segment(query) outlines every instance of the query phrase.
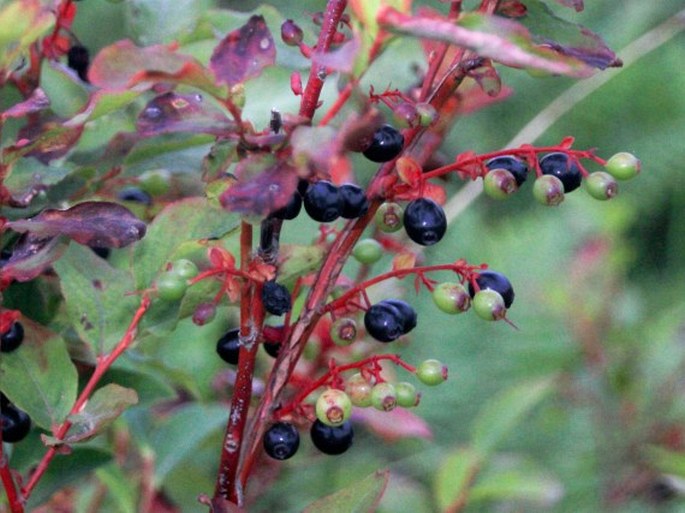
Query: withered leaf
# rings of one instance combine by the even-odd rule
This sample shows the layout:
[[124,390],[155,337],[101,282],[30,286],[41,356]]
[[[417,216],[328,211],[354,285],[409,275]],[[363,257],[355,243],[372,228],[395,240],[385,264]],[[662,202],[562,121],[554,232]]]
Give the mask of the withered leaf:
[[67,246],[63,239],[59,237],[41,237],[28,233],[21,237],[12,249],[12,254],[2,267],[1,272],[3,281],[15,280],[20,282],[29,281],[38,276],[60,258]]
[[17,118],[22,117],[28,114],[40,111],[50,106],[50,100],[42,89],[36,88],[30,96],[25,100],[14,105],[0,114],[0,120],[4,120],[10,118]]
[[264,68],[275,63],[276,51],[274,41],[263,17],[254,14],[245,25],[229,33],[215,48],[210,60],[210,67],[220,83],[225,83],[231,86],[243,82],[248,79],[259,75]]
[[8,223],[8,227],[19,232],[30,232],[33,236],[45,238],[64,235],[81,244],[100,247],[118,248],[126,246],[142,238],[146,231],[146,225],[129,210],[123,206],[115,203],[90,201],[78,204],[66,210],[46,209],[33,218],[15,221]]

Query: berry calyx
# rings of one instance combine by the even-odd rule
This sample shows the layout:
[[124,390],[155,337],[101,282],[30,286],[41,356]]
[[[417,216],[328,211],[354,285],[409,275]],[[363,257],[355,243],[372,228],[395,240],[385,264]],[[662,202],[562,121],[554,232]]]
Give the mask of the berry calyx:
[[341,209],[340,216],[346,219],[355,219],[364,215],[369,210],[369,202],[363,189],[354,184],[343,184],[338,188],[341,202]]
[[534,183],[533,190],[534,198],[540,203],[547,206],[556,206],[563,202],[564,198],[564,186],[561,180],[555,176],[551,175],[544,175],[537,178]]
[[619,152],[608,159],[605,165],[606,171],[618,180],[628,180],[633,178],[639,174],[641,170],[641,162],[637,157],[630,153],[626,152]]
[[392,233],[401,229],[403,225],[403,209],[399,204],[392,202],[386,202],[381,205],[377,211],[374,217],[375,222],[380,231],[387,233]]
[[473,304],[474,310],[478,316],[485,320],[494,321],[505,318],[507,309],[506,310],[505,302],[501,295],[496,291],[491,289],[483,289],[476,293],[473,298]]
[[239,328],[235,328],[226,332],[222,337],[218,339],[216,346],[216,350],[219,356],[226,362],[233,365],[237,365],[239,360],[240,341],[239,338]]
[[326,180],[321,180],[309,186],[304,196],[304,206],[309,217],[316,221],[325,223],[333,221],[339,217],[341,213],[342,203],[338,187]]
[[508,171],[512,174],[516,181],[517,186],[519,187],[524,183],[527,178],[528,170],[528,166],[523,160],[511,155],[504,155],[489,160],[486,164],[487,170],[503,169]]
[[400,382],[395,385],[395,388],[397,396],[397,405],[401,407],[408,408],[418,406],[421,398],[421,394],[417,392],[413,384],[406,382]]
[[417,315],[414,309],[409,304],[402,300],[398,299],[387,299],[380,302],[388,304],[396,308],[400,313],[402,317],[402,324],[403,334],[406,334],[416,327],[417,323]]
[[593,198],[604,201],[612,198],[618,194],[618,184],[615,178],[610,173],[599,171],[590,174],[585,181],[585,186],[587,191]]
[[436,286],[432,293],[432,298],[435,305],[442,311],[449,314],[458,314],[467,311],[471,305],[471,297],[464,286],[460,283],[449,282],[445,282]]
[[347,346],[355,341],[357,334],[357,325],[354,319],[348,318],[339,318],[331,324],[330,333],[332,339],[335,344],[339,346]]
[[24,339],[24,328],[20,321],[15,321],[10,327],[0,338],[0,351],[4,353],[11,352],[17,349],[22,343]]
[[356,373],[346,380],[345,390],[353,405],[359,407],[367,407],[371,406],[371,396],[372,384],[360,373]]
[[376,239],[366,238],[368,239],[363,239],[357,242],[353,250],[352,255],[358,262],[369,265],[374,263],[381,259],[383,254],[383,247]]
[[317,449],[325,454],[332,455],[338,455],[347,451],[353,443],[354,433],[351,422],[347,421],[336,427],[326,425],[317,419],[312,425],[310,429],[310,437],[314,445]]
[[333,426],[338,426],[350,418],[352,407],[352,403],[348,395],[342,390],[330,388],[326,390],[317,398],[315,410],[317,418],[326,425]]
[[170,272],[172,272],[184,280],[188,280],[193,278],[198,275],[199,271],[196,265],[191,261],[187,259],[180,259],[173,262]]
[[[502,297],[506,308],[510,308],[514,300],[515,295],[512,284],[504,274],[490,270],[485,270],[480,272],[475,280],[481,290],[490,289],[499,293]],[[469,293],[473,299],[476,292],[472,283],[469,283]]]
[[433,359],[429,359],[420,363],[416,371],[417,378],[424,384],[428,386],[436,386],[447,380],[448,376],[448,371],[447,367],[437,360]]
[[165,301],[177,301],[183,298],[187,289],[187,281],[182,277],[171,271],[167,271],[160,274],[160,275],[156,282],[157,291],[159,298]]
[[299,214],[301,210],[302,204],[302,196],[296,189],[286,205],[275,211],[269,215],[274,218],[285,220],[291,220],[296,218]]
[[498,168],[488,172],[484,178],[483,185],[485,193],[492,198],[498,200],[503,200],[507,198],[518,190],[517,182],[513,174],[507,170]]
[[278,460],[286,460],[293,456],[297,451],[299,447],[300,439],[299,433],[295,427],[291,424],[286,422],[277,422],[270,427],[264,434],[263,439],[263,446],[266,453],[272,458]]
[[407,206],[404,213],[403,220],[405,230],[410,239],[419,244],[425,246],[429,246],[435,244],[440,241],[446,232],[447,222],[445,214],[441,206],[434,201],[428,198],[419,198],[410,202]]
[[396,158],[402,151],[404,144],[404,137],[398,130],[391,126],[386,124],[379,128],[374,134],[371,144],[363,151],[363,155],[368,159],[374,162],[380,163],[390,161]]
[[386,302],[380,302],[370,307],[365,314],[364,318],[364,322],[367,333],[380,342],[390,342],[395,340],[401,336],[404,332],[405,319],[399,310],[394,306]]
[[291,307],[291,298],[290,293],[284,285],[280,284],[273,280],[271,280],[264,283],[261,296],[264,308],[269,314],[280,316],[290,311]]
[[564,193],[569,193],[576,189],[581,185],[582,177],[581,171],[576,163],[571,160],[567,154],[560,152],[555,152],[546,155],[539,160],[539,165],[543,175],[550,175],[555,176],[560,179],[563,184],[564,189]]
[[13,404],[2,404],[1,418],[2,422],[2,442],[15,443],[24,439],[30,431],[31,427],[31,419],[27,413],[17,408]]
[[374,408],[381,411],[392,411],[397,405],[397,394],[394,385],[387,382],[381,382],[373,386],[371,392],[371,403]]

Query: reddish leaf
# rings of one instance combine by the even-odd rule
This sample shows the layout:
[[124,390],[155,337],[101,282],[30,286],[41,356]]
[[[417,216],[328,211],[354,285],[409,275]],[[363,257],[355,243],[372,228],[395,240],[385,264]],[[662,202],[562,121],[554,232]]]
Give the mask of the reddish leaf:
[[395,271],[410,269],[414,268],[416,262],[417,256],[416,254],[409,252],[402,252],[394,257],[392,263],[392,270]]
[[476,81],[484,93],[491,97],[495,97],[500,94],[502,87],[501,78],[493,66],[491,61],[486,59],[482,66],[469,71],[468,75]]
[[259,75],[264,68],[275,63],[276,51],[274,41],[263,17],[254,14],[244,26],[228,34],[215,49],[210,60],[210,67],[220,83],[225,83],[231,86],[243,82],[248,79]]
[[176,46],[156,45],[144,48],[138,47],[128,40],[123,40],[102,49],[93,60],[88,75],[91,84],[109,90],[121,91],[138,86],[136,89],[148,89],[157,82],[182,83],[196,87],[216,96],[225,97],[227,93],[225,89],[218,87],[211,72],[192,56],[176,53]]
[[324,53],[320,52],[315,52],[312,57],[312,61],[320,65],[325,66],[328,70],[335,71],[339,71],[345,73],[352,73],[356,58],[361,46],[359,37],[355,35],[356,36],[334,51]]
[[120,248],[128,245],[142,238],[146,231],[146,225],[123,206],[115,203],[105,202],[84,202],[65,210],[57,210],[51,209],[45,210],[31,219],[19,220],[7,223],[8,227],[19,232],[30,232],[33,236],[46,238],[60,235],[64,235],[83,245]]
[[336,183],[342,183],[351,179],[351,163],[342,148],[343,140],[346,136],[343,132],[339,133],[330,127],[317,127],[299,126],[293,133],[291,139],[295,163],[301,176],[315,175],[325,179],[331,179]]
[[402,182],[414,188],[418,188],[421,181],[422,170],[419,164],[415,160],[410,157],[400,157],[396,163],[397,172]]
[[238,164],[235,174],[238,181],[223,193],[220,198],[221,204],[225,209],[245,215],[255,215],[263,217],[287,204],[296,188],[298,179],[295,168],[284,162],[274,162],[271,158],[259,155],[243,160]]
[[50,106],[50,100],[41,88],[36,88],[28,99],[14,105],[0,114],[0,120],[4,121],[5,119],[22,117],[28,114],[38,112]]
[[460,114],[466,115],[480,110],[490,105],[501,101],[507,98],[512,94],[513,90],[507,86],[503,86],[501,90],[497,96],[488,96],[479,85],[471,82],[462,86],[459,91],[459,103],[457,111]]
[[83,131],[83,126],[71,127],[65,127],[53,121],[30,123],[20,130],[16,145],[7,148],[3,151],[9,157],[6,162],[10,163],[20,157],[31,156],[46,164],[52,160],[62,157],[67,154],[78,141]]
[[426,421],[417,415],[410,411],[402,408],[396,408],[388,412],[383,412],[370,408],[356,408],[353,414],[354,418],[359,420],[365,424],[368,428],[378,436],[389,442],[392,442],[411,437],[417,438],[432,439],[432,432]]
[[236,130],[236,125],[226,115],[217,108],[205,102],[200,94],[193,94],[183,95],[172,92],[168,92],[153,99],[147,104],[138,117],[136,125],[139,134],[145,136],[152,136],[167,133],[181,132],[206,133],[217,135],[223,135]]
[[581,12],[584,8],[584,1],[582,0],[557,0],[557,2],[561,4],[569,7],[573,7],[577,12]]
[[497,14],[508,17],[514,18],[518,18],[524,16],[527,12],[527,8],[521,1],[517,0],[502,0],[497,7]]
[[67,246],[60,238],[43,238],[26,233],[14,247],[10,258],[1,269],[2,283],[14,280],[22,282],[34,279],[51,266],[54,262],[60,258]]

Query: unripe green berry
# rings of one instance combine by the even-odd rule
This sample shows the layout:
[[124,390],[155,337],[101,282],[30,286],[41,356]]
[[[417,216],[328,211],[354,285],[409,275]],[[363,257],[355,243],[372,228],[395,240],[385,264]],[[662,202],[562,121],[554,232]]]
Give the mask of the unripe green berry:
[[413,384],[406,382],[399,382],[395,386],[397,397],[397,405],[406,408],[418,406],[421,398],[421,394],[417,392]]
[[145,172],[139,176],[139,185],[142,190],[153,196],[160,196],[166,194],[170,189],[170,173],[166,170],[154,170]]
[[419,121],[420,125],[425,127],[431,125],[438,117],[437,110],[429,103],[425,102],[423,103],[419,103],[416,105],[416,109],[419,116]]
[[349,378],[346,383],[345,390],[354,406],[363,407],[367,407],[371,406],[371,398],[372,384],[360,373],[356,373]]
[[512,173],[505,169],[493,169],[486,174],[484,178],[484,192],[493,199],[500,200],[506,199],[518,190],[518,185],[514,176]]
[[198,275],[199,271],[196,265],[191,261],[187,259],[180,259],[173,262],[171,268],[169,272],[174,274],[182,279],[187,280],[194,278]]
[[432,293],[432,298],[436,306],[442,311],[449,314],[457,314],[467,311],[471,305],[471,299],[469,294],[465,287],[459,283],[449,282],[445,282],[436,286]]
[[534,183],[533,190],[533,194],[536,200],[543,205],[552,206],[559,205],[564,199],[564,185],[560,179],[553,175],[544,175],[537,178]]
[[383,382],[373,386],[371,393],[371,403],[373,407],[381,411],[392,411],[397,405],[397,396],[395,388],[391,383]]
[[186,280],[172,272],[164,272],[158,277],[156,284],[157,291],[159,298],[165,301],[178,301],[184,297],[187,287]]
[[585,186],[588,193],[594,198],[600,200],[607,200],[612,198],[618,194],[618,185],[616,180],[613,176],[606,172],[599,171],[590,174],[585,181]]
[[353,250],[352,255],[357,261],[363,264],[373,264],[382,258],[383,254],[383,247],[377,240],[370,238],[359,240]]
[[500,293],[491,289],[483,289],[475,293],[473,300],[473,306],[475,311],[478,316],[485,320],[492,321],[503,319],[506,315],[506,308],[504,300]]
[[347,346],[355,341],[357,334],[357,326],[355,320],[348,318],[341,318],[333,322],[330,329],[330,334],[334,343],[339,346]]
[[619,180],[627,180],[633,178],[639,174],[641,170],[641,161],[631,153],[624,152],[620,152],[610,157],[606,163],[605,168],[612,176]]
[[448,376],[448,371],[447,367],[437,360],[433,359],[429,359],[420,363],[416,371],[417,378],[424,384],[430,386],[435,386],[440,384],[447,380]]
[[377,226],[382,231],[388,233],[392,233],[400,230],[403,226],[403,209],[399,204],[392,202],[388,202],[381,205],[377,211],[374,218]]
[[338,426],[344,423],[350,417],[352,408],[352,403],[349,397],[344,391],[331,388],[326,390],[318,397],[315,408],[317,418],[323,423],[330,426]]

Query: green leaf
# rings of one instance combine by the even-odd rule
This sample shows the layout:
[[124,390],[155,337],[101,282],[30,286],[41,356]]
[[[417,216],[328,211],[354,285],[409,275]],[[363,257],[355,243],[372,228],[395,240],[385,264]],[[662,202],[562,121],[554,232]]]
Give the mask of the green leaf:
[[316,270],[322,261],[325,255],[325,250],[319,246],[311,246],[289,245],[285,244],[280,247],[279,257],[280,263],[278,281],[288,287],[291,287],[295,282],[297,278]]
[[306,508],[302,513],[316,513],[320,512],[335,513],[362,513],[374,511],[378,505],[387,485],[390,473],[388,469],[376,471],[376,472],[355,483],[328,496],[317,500]]
[[484,455],[492,451],[501,440],[516,427],[532,409],[536,405],[554,388],[553,378],[547,377],[539,380],[518,384],[500,393],[485,404],[474,421],[472,427],[472,443],[475,450]]
[[77,414],[69,416],[69,420],[72,424],[64,439],[58,440],[51,437],[44,437],[44,442],[48,445],[68,444],[87,441],[104,431],[128,407],[138,403],[138,397],[136,392],[129,388],[122,387],[116,384],[109,384],[96,390],[86,404],[85,408]]
[[77,126],[82,125],[89,121],[92,121],[122,108],[133,102],[137,97],[141,95],[141,91],[121,91],[116,92],[99,90],[91,95],[86,105],[72,118],[63,124],[66,126]]
[[458,499],[465,495],[472,482],[480,468],[482,461],[480,454],[471,448],[465,447],[454,450],[443,458],[440,466],[435,474],[434,483],[435,500],[440,510],[445,510]]
[[98,468],[95,473],[97,477],[107,488],[108,494],[116,505],[120,513],[127,513],[136,511],[137,505],[137,491],[133,481],[136,476],[126,475],[120,465],[116,464],[109,464],[109,465]]
[[662,447],[651,445],[644,450],[648,461],[662,473],[672,474],[685,479],[685,454],[679,452],[671,451]]
[[139,304],[139,297],[130,294],[136,290],[130,272],[113,268],[104,260],[95,255],[88,247],[72,244],[63,256],[54,266],[55,270],[60,278],[60,284],[66,303],[67,311],[73,326],[81,339],[90,344],[97,355],[109,353],[123,336]]
[[207,9],[209,2],[205,0],[178,0],[171,2],[164,0],[130,0],[125,3],[124,11],[127,31],[132,34],[136,41],[144,46],[161,43],[170,43],[187,37],[193,30],[203,12]]
[[25,329],[24,343],[14,351],[2,354],[0,361],[0,388],[7,397],[21,409],[28,413],[34,423],[46,430],[51,430],[53,426],[60,424],[65,420],[76,398],[77,390],[77,372],[70,359],[63,339],[43,327],[24,318],[21,321]]
[[83,83],[82,83],[68,72],[64,65],[45,60],[41,68],[41,87],[44,91],[50,100],[50,107],[57,116],[64,118],[70,117],[77,113],[86,103],[88,99],[88,92]]
[[28,48],[32,44],[45,34],[53,26],[55,19],[54,15],[48,7],[43,7],[40,2],[22,0],[12,2],[0,9],[0,71],[15,62]]

